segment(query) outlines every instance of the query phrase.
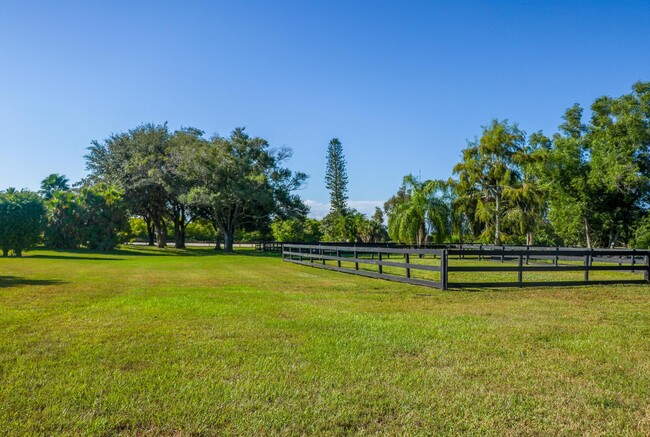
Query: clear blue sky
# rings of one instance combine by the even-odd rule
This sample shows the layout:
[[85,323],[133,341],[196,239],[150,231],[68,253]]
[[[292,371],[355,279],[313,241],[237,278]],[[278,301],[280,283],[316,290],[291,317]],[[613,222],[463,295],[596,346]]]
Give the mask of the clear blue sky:
[[447,178],[467,141],[493,118],[509,118],[529,133],[542,129],[549,135],[556,129],[565,108],[577,101],[587,107],[596,96],[624,94],[636,80],[650,80],[650,1],[391,2],[357,1],[243,2],[117,2],[0,2],[0,187],[38,188],[39,181],[52,172],[64,173],[74,182],[85,175],[84,153],[90,142],[145,122],[168,123],[172,129],[188,125],[212,133],[227,134],[236,126],[246,126],[249,133],[266,138],[274,146],[290,146],[295,152],[288,166],[307,172],[311,178],[300,196],[313,202],[315,213],[329,198],[323,182],[327,141],[335,136],[341,139],[348,164],[350,200],[363,209],[394,194],[407,172],[427,178]]

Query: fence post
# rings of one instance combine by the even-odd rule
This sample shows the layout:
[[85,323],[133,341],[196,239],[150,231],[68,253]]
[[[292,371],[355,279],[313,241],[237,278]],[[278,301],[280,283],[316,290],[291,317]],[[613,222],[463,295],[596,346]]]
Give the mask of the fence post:
[[634,248],[633,250],[632,260],[631,264],[632,268],[632,273],[636,272],[635,271],[635,264],[636,252]]
[[584,256],[584,280],[585,284],[588,283],[589,279],[589,275],[590,257],[592,257],[588,254]]
[[522,286],[523,282],[523,256],[520,252],[518,259],[518,283],[520,287]]
[[504,255],[505,249],[505,245],[502,245],[502,251],[501,260],[502,264],[504,261],[504,257],[505,259]]
[[[408,253],[406,253],[405,256],[405,263],[408,265],[410,262],[410,257]],[[406,267],[406,278],[410,278],[411,277],[410,272],[410,268],[408,267]]]
[[356,247],[354,251],[353,250],[353,254],[355,261],[355,270],[359,270],[359,266],[357,260],[358,253],[357,252]]
[[530,255],[528,253],[530,249],[530,247],[528,244],[526,248],[527,253],[526,258],[526,265],[529,265]]
[[[479,244],[479,250],[482,254],[483,246],[482,244]],[[482,261],[482,256],[483,255],[479,254],[479,261]]]
[[447,290],[448,288],[448,262],[447,249],[443,249],[442,251],[441,258],[441,286],[442,290]]
[[646,255],[644,259],[645,263],[644,280],[645,278],[646,282],[650,282],[650,256]]
[[325,249],[323,248],[321,248],[320,253],[323,266],[324,265],[326,264],[325,257],[324,259],[325,253]]
[[[554,263],[556,267],[559,265],[559,256],[556,254]],[[556,247],[556,252],[558,252],[559,252],[559,246]]]
[[341,254],[340,250],[337,249],[336,253],[337,259],[337,265],[340,269],[341,265]]
[[379,274],[383,274],[382,256],[382,253],[380,252],[378,252],[378,272]]
[[310,247],[309,250],[310,258],[309,256],[310,262],[311,263],[315,262],[314,261],[313,255],[314,253],[314,249]]

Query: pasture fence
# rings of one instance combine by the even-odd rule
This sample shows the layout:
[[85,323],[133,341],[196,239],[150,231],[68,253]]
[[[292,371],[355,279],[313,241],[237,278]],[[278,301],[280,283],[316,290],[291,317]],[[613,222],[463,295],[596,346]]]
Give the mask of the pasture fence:
[[[381,247],[366,245],[306,244],[284,243],[279,245],[283,260],[292,263],[369,277],[437,288],[444,290],[451,288],[518,287],[535,286],[570,286],[592,284],[646,284],[650,277],[650,250],[594,249],[477,245],[450,245],[439,248]],[[593,278],[597,272],[620,272],[626,275],[615,273],[615,277]],[[516,274],[516,280],[502,281],[503,274]],[[643,274],[642,278],[628,274]]]

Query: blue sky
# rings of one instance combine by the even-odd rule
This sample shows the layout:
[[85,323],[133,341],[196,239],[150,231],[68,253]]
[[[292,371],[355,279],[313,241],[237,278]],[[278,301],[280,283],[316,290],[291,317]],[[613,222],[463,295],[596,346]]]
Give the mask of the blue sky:
[[4,2],[0,2],[0,190],[10,186],[37,189],[41,179],[55,171],[76,181],[85,175],[84,153],[90,142],[145,122],[168,123],[170,127],[195,126],[209,134],[227,134],[236,126],[246,126],[248,133],[266,138],[274,146],[289,146],[295,153],[288,166],[311,175],[306,188],[299,194],[312,205],[314,216],[327,207],[328,195],[323,183],[327,142],[336,135],[342,141],[348,164],[350,201],[367,213],[394,193],[407,172],[427,178],[448,178],[464,147],[493,117],[517,122],[527,132],[554,132],[565,109],[576,101],[586,106],[599,95],[621,96],[637,80],[650,80],[650,1],[405,2],[355,1],[181,2]]

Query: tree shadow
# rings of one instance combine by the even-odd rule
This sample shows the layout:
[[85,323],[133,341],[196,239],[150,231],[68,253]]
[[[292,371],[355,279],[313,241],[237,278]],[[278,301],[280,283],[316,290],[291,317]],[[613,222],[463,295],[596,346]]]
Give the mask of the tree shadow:
[[282,257],[280,252],[272,252],[256,251],[258,250],[243,252],[239,252],[235,250],[234,254],[238,255],[242,255],[246,256],[255,257],[274,258],[281,259]]
[[26,255],[27,258],[44,259],[109,261],[125,260],[125,257],[204,257],[237,255],[259,257],[271,257],[280,258],[280,253],[265,252],[248,249],[236,249],[231,253],[224,252],[222,249],[216,250],[212,247],[191,247],[184,249],[175,249],[174,247],[160,248],[148,246],[132,246],[128,245],[120,248],[107,251],[101,251],[86,249],[46,249],[49,253],[35,253]]
[[65,281],[57,280],[48,280],[30,279],[22,277],[14,276],[0,276],[0,288],[7,288],[19,286],[23,285],[38,286],[43,286],[61,284],[65,283]]
[[215,256],[223,253],[223,251],[207,247],[205,248],[195,248],[177,249],[173,247],[160,248],[147,246],[141,248],[139,247],[128,246],[128,248],[115,250],[110,253],[114,253],[127,256],[148,256],[159,257],[163,256],[172,257],[180,257],[184,256],[193,257]]
[[103,261],[119,261],[124,260],[123,258],[103,257],[81,256],[75,256],[71,254],[67,256],[65,255],[57,255],[39,254],[31,255],[27,258],[42,259],[49,259],[72,260],[80,260]]

